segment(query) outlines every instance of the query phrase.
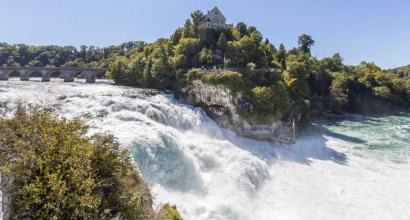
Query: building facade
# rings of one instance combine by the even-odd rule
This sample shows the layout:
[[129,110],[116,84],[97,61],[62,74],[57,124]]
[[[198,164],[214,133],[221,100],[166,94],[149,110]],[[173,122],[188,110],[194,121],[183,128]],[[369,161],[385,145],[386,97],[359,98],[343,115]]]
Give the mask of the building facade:
[[226,24],[226,19],[225,17],[220,10],[216,7],[209,11],[208,11],[203,23],[198,27],[201,29],[216,29],[220,28],[224,29],[227,27]]

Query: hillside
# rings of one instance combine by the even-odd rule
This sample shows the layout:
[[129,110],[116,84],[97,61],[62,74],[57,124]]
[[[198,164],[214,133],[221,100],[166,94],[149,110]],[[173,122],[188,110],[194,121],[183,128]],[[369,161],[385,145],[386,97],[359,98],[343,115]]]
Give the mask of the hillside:
[[[162,38],[150,43],[135,41],[104,48],[82,46],[79,50],[73,47],[16,45],[0,44],[0,65],[7,66],[77,66],[108,67],[109,71],[106,76],[113,79],[118,85],[122,85],[163,90],[171,90],[182,97],[192,95],[186,94],[195,79],[207,84],[224,86],[231,90],[232,99],[236,99],[235,110],[250,125],[271,125],[278,122],[290,123],[294,121],[301,127],[308,125],[312,117],[322,117],[331,114],[355,113],[372,114],[401,112],[410,106],[410,80],[404,77],[408,75],[410,67],[403,67],[390,71],[383,70],[374,63],[363,62],[356,66],[344,65],[342,56],[337,53],[330,57],[319,59],[311,54],[311,48],[315,45],[315,41],[309,34],[302,34],[296,38],[298,46],[293,48],[287,48],[282,44],[274,45],[255,27],[244,23],[230,24],[218,8],[214,8],[206,14],[199,10],[192,12],[190,18],[168,38]],[[198,106],[205,103],[190,103]],[[232,112],[226,112],[227,116]]]
[[[200,11],[194,11],[189,19],[168,38],[163,38],[133,50],[130,56],[113,58],[113,62],[109,65],[110,73],[117,84],[148,88],[165,89],[188,96],[192,95],[189,89],[195,80],[199,80],[208,85],[224,86],[231,90],[227,99],[235,99],[236,111],[250,125],[271,125],[278,122],[294,122],[301,127],[310,123],[312,117],[322,117],[329,114],[358,113],[367,114],[394,113],[406,110],[410,102],[410,80],[400,78],[396,75],[382,69],[375,64],[365,61],[356,66],[344,65],[342,56],[338,53],[320,60],[311,54],[311,49],[316,43],[309,34],[303,34],[297,37],[298,47],[286,48],[282,43],[278,46],[271,43],[256,27],[240,22],[236,24],[225,24],[226,17],[216,8],[206,14]],[[190,103],[206,107],[203,100],[199,103]],[[231,116],[233,111],[226,111],[226,116]],[[207,103],[213,106],[219,103]],[[244,103],[247,107],[243,108]]]
[[394,73],[398,76],[402,78],[405,78],[410,77],[410,65],[405,65],[407,66],[404,66],[388,70]]

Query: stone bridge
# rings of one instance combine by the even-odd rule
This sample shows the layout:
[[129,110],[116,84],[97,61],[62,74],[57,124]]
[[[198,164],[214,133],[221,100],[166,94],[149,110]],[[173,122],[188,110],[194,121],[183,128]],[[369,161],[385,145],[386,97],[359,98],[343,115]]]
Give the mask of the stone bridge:
[[84,74],[83,75],[87,83],[94,83],[97,76],[104,75],[108,69],[100,68],[102,69],[91,68],[67,67],[0,67],[0,80],[7,80],[11,74],[18,74],[18,75],[22,81],[28,81],[33,74],[41,75],[42,81],[47,83],[53,75],[58,77],[63,76],[65,82],[73,82],[75,77],[80,74]]

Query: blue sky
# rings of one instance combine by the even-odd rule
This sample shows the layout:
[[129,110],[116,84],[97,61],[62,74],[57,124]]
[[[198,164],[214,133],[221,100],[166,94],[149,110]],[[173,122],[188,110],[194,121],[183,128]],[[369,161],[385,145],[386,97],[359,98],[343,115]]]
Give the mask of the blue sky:
[[339,51],[347,64],[356,64],[363,60],[372,61],[385,68],[393,67],[410,64],[410,0],[268,0],[223,0],[218,1],[190,0],[55,0],[0,0],[0,42],[33,44],[38,45],[54,44],[59,45],[88,45],[105,46],[133,40],[142,40],[150,42],[160,37],[169,37],[176,28],[182,25],[191,12],[197,9],[205,11],[217,5],[228,19],[228,23],[236,23],[240,21],[258,27],[262,34],[275,44],[284,43],[287,48],[296,46],[297,36],[304,33],[310,34],[316,42],[312,53],[319,58],[332,55]]

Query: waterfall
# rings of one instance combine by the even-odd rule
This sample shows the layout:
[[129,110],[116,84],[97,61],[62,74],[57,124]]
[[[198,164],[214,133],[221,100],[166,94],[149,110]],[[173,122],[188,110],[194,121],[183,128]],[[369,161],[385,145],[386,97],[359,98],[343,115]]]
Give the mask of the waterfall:
[[[410,131],[408,125],[410,121],[409,117],[388,118],[383,121],[370,121],[362,120],[346,122],[343,126],[323,123],[315,124],[316,132],[301,138],[293,145],[280,145],[243,138],[228,130],[218,127],[201,108],[197,108],[181,103],[170,95],[147,90],[112,85],[109,80],[92,85],[80,82],[66,83],[57,80],[47,83],[36,81],[22,82],[14,80],[0,83],[0,110],[6,111],[6,117],[10,117],[19,103],[53,107],[59,115],[69,118],[90,115],[94,118],[88,121],[92,133],[101,132],[109,132],[115,135],[123,146],[130,150],[137,166],[152,190],[156,207],[169,202],[177,205],[178,209],[186,219],[361,219],[410,219],[410,212],[405,204],[410,204],[410,187],[403,183],[410,183],[409,161]],[[388,139],[388,145],[396,146],[391,149],[374,148],[385,144]],[[397,123],[387,123],[394,119]]]

